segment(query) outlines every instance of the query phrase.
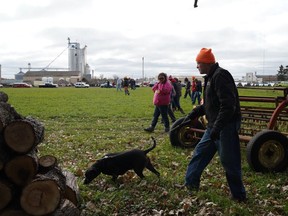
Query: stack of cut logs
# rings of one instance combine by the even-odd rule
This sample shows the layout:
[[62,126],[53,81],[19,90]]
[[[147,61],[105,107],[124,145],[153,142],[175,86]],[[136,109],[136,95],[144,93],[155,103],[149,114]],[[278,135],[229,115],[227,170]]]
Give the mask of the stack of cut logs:
[[80,203],[79,199],[80,197],[76,177],[70,172],[61,169],[57,162],[57,158],[51,155],[37,157],[37,145],[43,141],[44,137],[44,126],[38,121],[31,117],[24,117],[17,113],[15,109],[8,103],[8,96],[5,92],[0,92],[0,216],[25,216],[27,215],[76,216],[80,215],[79,207]]

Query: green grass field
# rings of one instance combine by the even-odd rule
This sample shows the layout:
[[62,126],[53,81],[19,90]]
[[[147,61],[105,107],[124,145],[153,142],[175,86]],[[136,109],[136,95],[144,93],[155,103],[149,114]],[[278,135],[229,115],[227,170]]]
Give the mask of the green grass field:
[[[145,149],[152,145],[151,135],[143,131],[143,127],[149,126],[154,108],[152,101],[153,93],[149,87],[132,90],[130,96],[125,96],[123,91],[117,93],[115,89],[92,88],[86,89],[67,88],[47,89],[36,88],[26,89],[2,88],[8,95],[10,104],[14,106],[17,112],[25,116],[32,116],[45,124],[45,139],[39,146],[39,155],[51,154],[58,158],[60,166],[73,172],[77,176],[82,199],[82,215],[234,215],[284,215],[288,215],[288,206],[287,202],[288,192],[287,172],[265,174],[253,172],[247,165],[244,145],[242,155],[243,176],[248,196],[248,202],[239,204],[229,200],[229,191],[222,166],[217,155],[202,175],[201,190],[196,194],[189,194],[187,190],[177,186],[183,184],[186,168],[191,157],[193,149],[184,149],[172,147],[170,143],[168,134],[164,134],[164,126],[159,123],[153,135],[157,141],[157,147],[148,154],[156,168],[161,174],[161,178],[146,170],[144,174],[147,178],[141,181],[132,171],[118,178],[118,184],[114,183],[110,176],[100,175],[90,185],[82,185],[83,173],[92,162],[109,152],[114,152],[137,148]],[[182,97],[181,102],[183,108],[186,113],[190,112],[192,108],[191,101]],[[180,113],[176,111],[176,118],[183,117]],[[256,94],[254,90],[247,95]],[[264,92],[259,94],[268,95]],[[244,94],[241,89],[240,94]]]

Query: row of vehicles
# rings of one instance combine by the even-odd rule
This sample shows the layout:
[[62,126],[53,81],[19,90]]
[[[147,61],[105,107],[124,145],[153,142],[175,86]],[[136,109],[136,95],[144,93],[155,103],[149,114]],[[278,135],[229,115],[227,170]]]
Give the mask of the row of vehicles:
[[[33,87],[32,85],[24,82],[19,82],[17,83],[13,83],[12,85],[8,85],[11,87],[16,88],[29,88]],[[38,87],[41,88],[57,88],[58,86],[58,84],[50,83],[46,83],[42,84],[39,84]],[[77,82],[74,84],[75,88],[89,88],[90,86],[90,85],[84,82]],[[3,87],[2,83],[1,85],[0,83],[0,88]]]

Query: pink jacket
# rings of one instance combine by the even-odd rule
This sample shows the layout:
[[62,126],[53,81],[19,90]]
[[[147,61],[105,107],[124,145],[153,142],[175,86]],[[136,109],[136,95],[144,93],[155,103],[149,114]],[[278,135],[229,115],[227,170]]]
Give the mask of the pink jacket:
[[161,83],[155,83],[155,84],[152,88],[152,89],[154,92],[153,104],[157,106],[164,105],[169,105],[171,100],[170,95],[173,87],[172,86],[168,80],[167,82],[163,84]]

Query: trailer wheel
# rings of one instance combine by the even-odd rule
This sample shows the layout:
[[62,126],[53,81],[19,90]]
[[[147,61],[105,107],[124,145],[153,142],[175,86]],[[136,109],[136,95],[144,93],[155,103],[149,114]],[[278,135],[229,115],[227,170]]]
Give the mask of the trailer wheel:
[[254,136],[252,138],[247,145],[247,150],[246,154],[248,163],[251,168],[257,172],[279,172],[283,171],[287,168],[288,164],[288,140],[286,136],[279,132],[271,130],[264,130],[259,132]]
[[[189,130],[190,128],[205,129],[203,125],[199,120],[190,121],[186,122],[187,118],[183,117],[184,118],[180,118],[174,122],[174,123],[171,127],[170,134],[169,132],[170,141],[173,146],[177,146],[185,148],[192,148],[196,146],[200,140],[199,138],[202,138],[202,134],[201,133],[193,132]],[[185,122],[187,123],[182,123]]]

